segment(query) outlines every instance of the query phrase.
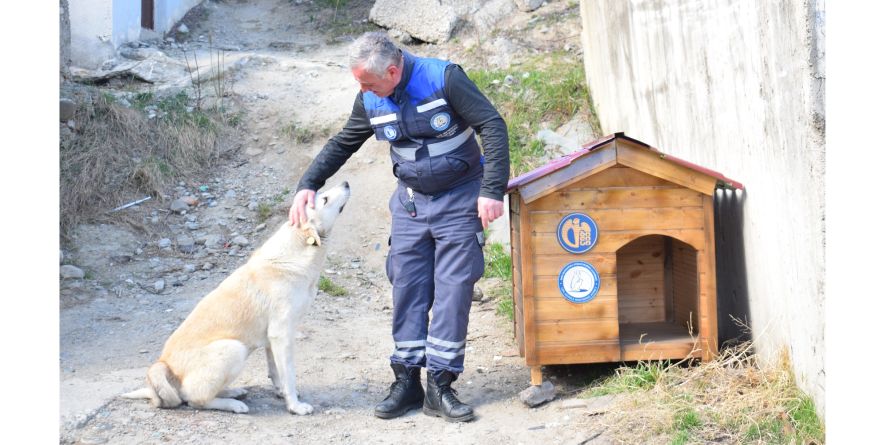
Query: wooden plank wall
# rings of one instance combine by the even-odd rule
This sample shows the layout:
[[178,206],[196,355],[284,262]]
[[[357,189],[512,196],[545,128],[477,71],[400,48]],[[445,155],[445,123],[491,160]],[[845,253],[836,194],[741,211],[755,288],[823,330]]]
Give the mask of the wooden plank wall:
[[522,266],[521,249],[519,249],[521,232],[520,219],[521,199],[519,194],[514,193],[510,195],[509,209],[511,225],[511,249],[513,285],[512,292],[512,299],[514,311],[514,335],[518,345],[518,350],[522,358],[525,357],[524,337],[524,324],[522,281]]
[[693,334],[697,334],[699,330],[698,317],[698,271],[696,257],[696,250],[687,244],[677,240],[672,240],[672,255],[673,261],[672,278],[674,309],[674,322],[682,327],[688,328],[692,326]]
[[[616,165],[527,204],[523,202],[519,215],[512,215],[512,221],[519,220],[522,261],[523,285],[524,333],[527,365],[620,361],[619,322],[642,322],[665,321],[667,317],[665,293],[665,238],[661,236],[643,238],[619,256],[615,253],[630,241],[646,235],[665,235],[684,240],[702,249],[706,242],[703,194],[624,166]],[[577,304],[564,300],[556,283],[560,270],[570,262],[580,260],[593,264],[601,278],[601,287],[596,298],[587,303]],[[556,232],[559,221],[571,211],[581,211],[590,215],[597,222],[599,230],[598,242],[590,252],[578,255],[568,253],[557,243]],[[511,244],[518,245],[516,236]]]

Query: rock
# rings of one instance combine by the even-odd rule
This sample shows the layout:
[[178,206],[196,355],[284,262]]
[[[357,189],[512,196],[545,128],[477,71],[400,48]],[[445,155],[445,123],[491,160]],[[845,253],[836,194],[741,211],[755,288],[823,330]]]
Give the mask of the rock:
[[202,244],[209,248],[214,248],[218,247],[222,245],[222,236],[215,234],[207,234],[199,239],[197,243]]
[[177,213],[180,212],[189,210],[189,205],[182,199],[180,198],[173,201],[170,205],[170,210]]
[[188,230],[196,230],[200,228],[200,224],[196,222],[187,222],[185,225]]
[[122,264],[130,262],[132,258],[130,255],[123,254],[121,255],[112,255],[110,258],[111,262],[115,264]]
[[388,32],[389,37],[396,42],[398,42],[405,45],[412,44],[416,41],[409,33],[396,29],[389,29]]
[[99,445],[107,443],[108,439],[102,436],[94,435],[83,435],[76,444],[79,445]]
[[160,239],[157,243],[157,246],[161,249],[163,249],[171,246],[172,242],[171,240],[167,238],[162,238],[164,239]]
[[449,39],[457,21],[457,15],[451,5],[442,4],[437,0],[377,0],[370,11],[369,19],[380,26],[403,31],[420,40],[432,43],[443,43]]
[[514,0],[515,5],[516,4],[517,8],[524,12],[530,12],[535,10],[539,8],[545,0]]
[[185,264],[182,268],[183,271],[187,273],[191,273],[195,271],[196,270],[196,266],[192,264]]
[[60,268],[60,276],[64,279],[81,279],[85,277],[85,272],[81,269],[75,266],[71,265],[61,265]]
[[229,190],[225,193],[224,197],[227,199],[232,199],[236,198],[236,192],[233,190]]
[[186,196],[181,198],[181,200],[190,206],[194,206],[198,204],[199,202],[198,198],[197,198],[193,196]]
[[484,295],[483,291],[480,287],[476,286],[475,286],[473,291],[472,300],[473,301],[479,302],[483,300]]
[[520,392],[520,398],[522,402],[530,407],[535,407],[554,399],[556,395],[556,389],[550,381],[545,380],[541,385],[531,386]]
[[159,279],[153,283],[153,287],[155,291],[160,292],[162,292],[165,288],[166,284],[165,280],[161,279]]
[[260,224],[254,228],[254,232],[258,232],[265,229],[267,224],[263,223],[261,224]]
[[232,243],[239,246],[245,246],[249,245],[249,240],[244,236],[240,235],[238,236],[237,236],[232,239]]
[[60,122],[67,122],[73,118],[76,110],[76,104],[72,100],[65,98],[60,98]]
[[192,253],[196,248],[196,243],[194,239],[186,235],[182,235],[176,238],[176,244],[180,252],[187,253]]
[[559,406],[560,409],[566,409],[587,408],[588,404],[587,400],[583,399],[569,399],[561,402]]
[[215,266],[211,263],[207,262],[202,265],[201,269],[205,271],[210,270]]
[[189,29],[183,22],[177,29],[178,32],[183,33],[189,33]]

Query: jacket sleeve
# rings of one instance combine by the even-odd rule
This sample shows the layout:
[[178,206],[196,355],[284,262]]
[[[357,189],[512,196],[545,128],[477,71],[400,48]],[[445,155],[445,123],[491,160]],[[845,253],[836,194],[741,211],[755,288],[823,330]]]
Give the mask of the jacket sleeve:
[[316,191],[323,187],[327,179],[337,172],[340,168],[362,145],[373,133],[371,126],[363,105],[362,93],[358,93],[355,100],[351,114],[344,128],[341,130],[326,143],[321,151],[312,162],[299,181],[297,191],[305,189]]
[[506,191],[510,170],[509,145],[507,127],[500,114],[485,96],[469,78],[460,66],[453,64],[446,68],[444,92],[454,111],[460,115],[480,136],[485,159],[484,172],[480,193],[481,196],[501,201]]

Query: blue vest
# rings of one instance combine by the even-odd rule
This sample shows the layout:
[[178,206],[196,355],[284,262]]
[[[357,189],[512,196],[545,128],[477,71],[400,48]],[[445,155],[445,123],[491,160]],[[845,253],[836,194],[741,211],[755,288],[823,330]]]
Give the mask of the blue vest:
[[404,92],[395,100],[396,93],[383,99],[368,91],[363,93],[364,107],[377,139],[390,142],[394,175],[404,184],[423,194],[436,194],[478,178],[482,177],[481,153],[472,129],[453,110],[444,93],[444,74],[449,62],[436,59],[416,57],[403,51],[405,76],[408,64],[412,63],[412,70]]

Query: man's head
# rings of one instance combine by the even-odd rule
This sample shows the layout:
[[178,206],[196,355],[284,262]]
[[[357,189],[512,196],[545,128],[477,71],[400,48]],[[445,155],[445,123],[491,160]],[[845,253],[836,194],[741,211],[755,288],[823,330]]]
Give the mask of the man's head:
[[353,75],[360,85],[361,91],[370,91],[380,97],[386,97],[392,94],[395,88],[401,80],[403,65],[401,50],[382,32],[363,33],[350,47],[349,61],[351,70]]

